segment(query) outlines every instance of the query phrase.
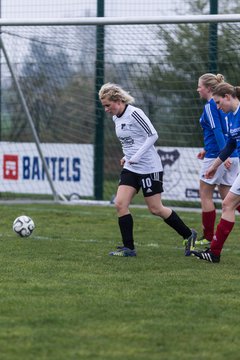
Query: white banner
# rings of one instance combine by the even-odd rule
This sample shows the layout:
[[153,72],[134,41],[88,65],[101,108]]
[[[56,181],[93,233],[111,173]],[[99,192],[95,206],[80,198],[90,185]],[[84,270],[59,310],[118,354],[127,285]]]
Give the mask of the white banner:
[[[56,191],[60,194],[69,195],[73,193],[77,193],[81,196],[94,196],[94,175],[93,171],[94,165],[94,160],[93,145],[89,144],[54,144],[41,144],[42,152],[48,166],[51,177]],[[1,161],[0,170],[0,192],[34,193],[37,194],[51,194],[51,189],[39,155],[35,143],[24,143],[0,142],[0,157]]]
[[[201,164],[202,160],[197,159],[197,155],[202,148],[192,148],[182,147],[178,148],[172,147],[157,147],[158,154],[161,158],[163,166],[163,173],[164,171],[163,182],[164,192],[162,195],[162,199],[185,201],[200,201],[199,190],[199,173],[201,168]],[[217,202],[220,198],[217,189],[214,193],[214,197]]]

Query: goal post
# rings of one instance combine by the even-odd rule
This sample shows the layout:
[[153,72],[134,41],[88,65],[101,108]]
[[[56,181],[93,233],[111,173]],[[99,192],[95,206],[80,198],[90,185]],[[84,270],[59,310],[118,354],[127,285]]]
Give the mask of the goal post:
[[58,200],[58,195],[55,188],[51,177],[48,168],[46,161],[43,155],[38,136],[30,113],[23,94],[17,78],[13,69],[3,42],[2,38],[0,36],[0,48],[3,52],[4,55],[15,86],[24,111],[29,124],[31,128],[34,140],[39,154],[43,165],[44,170],[46,173],[49,184],[51,188],[52,193],[54,197],[54,200]]
[[[0,166],[1,198],[23,196],[59,199],[103,200],[110,202],[116,191],[120,169],[119,160],[122,156],[120,144],[116,138],[114,126],[111,119],[106,115],[98,99],[98,91],[103,82],[117,82],[135,97],[135,104],[144,110],[160,135],[156,145],[164,167],[164,199],[176,204],[180,202],[200,202],[198,173],[201,165],[196,156],[203,143],[199,120],[203,106],[196,90],[199,75],[210,71],[212,62],[216,65],[216,72],[222,73],[228,81],[237,86],[240,82],[238,67],[240,60],[240,41],[236,35],[240,29],[240,15],[223,15],[116,18],[32,19],[0,20],[2,44],[1,71],[1,113]],[[212,40],[209,48],[210,24],[217,24],[215,49]],[[213,60],[212,53],[217,54]]]

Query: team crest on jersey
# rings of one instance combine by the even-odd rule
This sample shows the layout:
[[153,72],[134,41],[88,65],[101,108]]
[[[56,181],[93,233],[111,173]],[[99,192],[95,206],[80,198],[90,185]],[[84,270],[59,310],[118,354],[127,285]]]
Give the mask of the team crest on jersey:
[[168,192],[178,184],[181,178],[181,175],[179,170],[180,162],[180,154],[178,150],[168,151],[164,151],[160,149],[157,151],[161,159],[163,167],[163,181],[164,189],[167,193]]
[[121,143],[124,148],[128,148],[132,146],[134,143],[134,141],[132,137],[128,136],[129,137],[119,137],[119,139]]
[[130,130],[132,126],[132,124],[121,123],[121,130],[126,131],[126,130]]

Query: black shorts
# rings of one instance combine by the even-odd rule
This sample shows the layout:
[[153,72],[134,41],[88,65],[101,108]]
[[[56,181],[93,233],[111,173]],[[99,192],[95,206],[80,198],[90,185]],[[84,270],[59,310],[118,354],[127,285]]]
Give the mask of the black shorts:
[[163,172],[152,173],[148,174],[138,174],[133,172],[126,169],[123,169],[120,175],[120,178],[119,185],[127,185],[133,187],[139,192],[140,188],[142,188],[142,190],[144,197],[148,197],[163,192]]

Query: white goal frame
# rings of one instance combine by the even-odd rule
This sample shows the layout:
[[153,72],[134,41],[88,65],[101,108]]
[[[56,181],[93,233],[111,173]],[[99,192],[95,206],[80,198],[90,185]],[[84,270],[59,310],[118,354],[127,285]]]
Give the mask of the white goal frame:
[[228,14],[226,15],[190,15],[168,16],[134,17],[95,17],[73,18],[63,18],[41,19],[43,18],[29,19],[25,18],[16,20],[17,19],[0,19],[0,26],[45,26],[49,25],[53,26],[68,25],[115,25],[154,24],[168,24],[195,23],[201,23],[240,22],[240,14]]

